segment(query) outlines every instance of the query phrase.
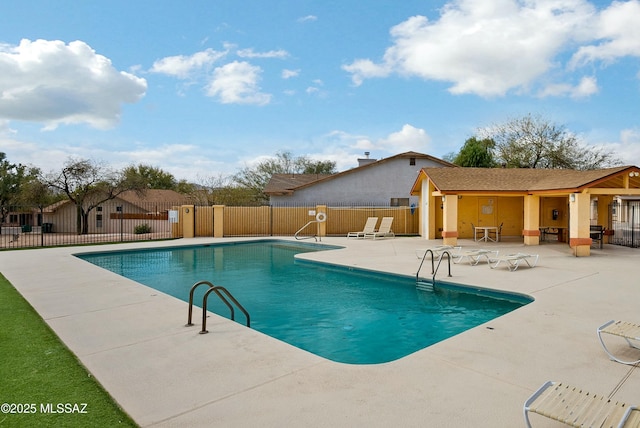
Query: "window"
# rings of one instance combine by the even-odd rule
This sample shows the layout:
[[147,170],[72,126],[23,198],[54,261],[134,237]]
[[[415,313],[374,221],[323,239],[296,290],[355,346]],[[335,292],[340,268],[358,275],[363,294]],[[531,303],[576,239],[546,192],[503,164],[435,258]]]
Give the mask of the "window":
[[391,198],[390,201],[390,206],[398,207],[399,206],[409,206],[409,198]]
[[[96,227],[98,228],[102,228],[103,224],[103,215],[101,214],[97,214],[96,217]],[[100,208],[99,206],[98,208]]]
[[411,166],[415,166],[416,164],[416,159],[415,157],[411,157],[410,160],[410,164]]

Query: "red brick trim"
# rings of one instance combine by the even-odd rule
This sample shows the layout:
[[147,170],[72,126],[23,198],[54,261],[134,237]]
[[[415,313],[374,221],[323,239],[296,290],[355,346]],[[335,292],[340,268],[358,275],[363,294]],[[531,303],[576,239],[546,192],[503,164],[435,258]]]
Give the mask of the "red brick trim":
[[522,235],[525,236],[539,236],[541,235],[540,230],[536,229],[537,230],[528,230],[524,229],[522,232]]
[[456,231],[443,231],[442,233],[442,237],[445,238],[449,238],[458,237],[458,232]]
[[592,243],[592,239],[590,238],[570,238],[570,247],[574,247],[584,245],[589,247]]

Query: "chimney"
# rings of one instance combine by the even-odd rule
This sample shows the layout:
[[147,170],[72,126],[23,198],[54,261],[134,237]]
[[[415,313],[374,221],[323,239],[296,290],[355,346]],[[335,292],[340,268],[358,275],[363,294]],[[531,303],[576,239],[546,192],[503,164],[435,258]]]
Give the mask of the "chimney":
[[369,151],[365,151],[364,154],[365,158],[358,158],[358,167],[360,167],[368,164],[373,163],[377,161],[376,159],[371,159],[370,157],[370,153]]

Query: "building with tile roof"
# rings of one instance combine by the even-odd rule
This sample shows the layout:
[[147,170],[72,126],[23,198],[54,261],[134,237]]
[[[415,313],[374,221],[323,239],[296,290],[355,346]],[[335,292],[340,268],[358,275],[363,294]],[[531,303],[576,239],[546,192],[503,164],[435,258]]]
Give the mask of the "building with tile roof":
[[594,219],[600,224],[609,224],[608,208],[615,196],[640,196],[640,169],[635,166],[622,166],[611,168],[584,171],[555,169],[424,168],[419,172],[410,193],[420,198],[421,218],[421,235],[427,239],[442,238],[445,244],[455,245],[458,238],[475,238],[475,226],[503,226],[502,236],[522,236],[526,245],[538,245],[542,229],[550,227],[566,231],[567,241],[577,256],[589,255],[591,243],[590,227]]
[[302,174],[274,174],[263,191],[270,197],[270,202],[272,206],[298,205],[302,206],[320,204],[330,205],[371,206],[409,206],[418,202],[418,198],[411,195],[409,190],[418,172],[423,168],[458,167],[450,163],[432,156],[415,152],[406,152],[388,158],[377,160],[367,157],[359,160],[360,166],[339,173],[330,175]]

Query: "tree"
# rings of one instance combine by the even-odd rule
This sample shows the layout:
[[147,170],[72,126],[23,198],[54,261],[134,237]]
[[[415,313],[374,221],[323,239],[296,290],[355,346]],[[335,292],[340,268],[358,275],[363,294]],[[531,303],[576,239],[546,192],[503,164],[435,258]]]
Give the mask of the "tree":
[[507,167],[520,168],[540,168],[559,169],[563,168],[580,170],[595,169],[620,164],[619,160],[611,153],[599,148],[590,147],[579,141],[576,135],[566,130],[564,126],[557,125],[538,116],[527,115],[521,118],[511,120],[503,124],[497,125],[484,130],[484,137],[492,139],[495,143],[496,161]]
[[234,181],[240,186],[250,190],[252,199],[257,202],[266,202],[270,199],[262,192],[267,183],[274,174],[331,174],[335,173],[335,162],[331,161],[312,161],[304,156],[294,158],[290,152],[277,152],[275,158],[270,158],[261,162],[252,168],[246,167],[233,177]]
[[39,172],[36,168],[30,167],[20,164],[15,164],[8,161],[5,153],[0,152],[0,226],[6,222],[6,218],[13,206],[23,202],[23,198],[28,183],[36,180]]
[[77,234],[88,234],[88,223],[89,213],[95,208],[103,203],[116,197],[123,192],[129,190],[134,190],[142,192],[146,189],[146,182],[139,175],[127,176],[124,170],[119,172],[113,171],[101,163],[85,159],[79,159],[69,158],[60,172],[50,174],[42,180],[52,188],[62,192],[75,204],[77,211]]
[[218,176],[212,176],[204,179],[200,178],[198,184],[192,185],[192,190],[188,193],[195,202],[203,205],[220,205],[235,206],[252,205],[256,203],[253,192],[248,188],[235,184],[234,177],[220,175]]
[[124,170],[124,174],[127,179],[133,181],[138,181],[138,180],[146,182],[148,188],[153,189],[157,189],[176,190],[178,184],[174,176],[170,173],[166,172],[159,168],[153,166],[142,164],[126,167]]
[[298,169],[302,168],[301,174],[334,174],[335,172],[336,162],[332,161],[313,161],[303,156],[296,159],[296,164]]
[[458,153],[452,157],[451,162],[462,167],[470,167],[491,168],[496,165],[494,158],[493,151],[495,147],[495,142],[491,139],[485,139],[479,140],[475,137],[471,137],[465,141],[463,146]]

